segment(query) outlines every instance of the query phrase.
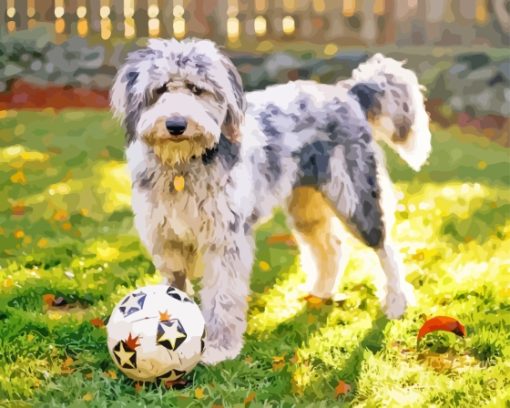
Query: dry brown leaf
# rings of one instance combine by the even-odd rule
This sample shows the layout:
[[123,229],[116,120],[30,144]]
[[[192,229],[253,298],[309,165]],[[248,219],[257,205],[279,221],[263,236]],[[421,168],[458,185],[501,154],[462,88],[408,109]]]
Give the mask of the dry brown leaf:
[[55,299],[55,295],[51,294],[44,294],[42,297],[44,303],[49,307],[51,307],[52,306]]
[[244,400],[244,404],[245,406],[249,406],[251,403],[256,397],[256,392],[252,391],[251,391]]
[[91,318],[90,322],[94,327],[99,328],[103,328],[105,325],[104,321],[101,318],[97,317],[92,319]]
[[104,374],[107,378],[116,379],[117,379],[117,375],[115,371],[113,370],[107,370]]
[[339,381],[336,387],[335,388],[335,398],[338,398],[339,396],[343,396],[349,393],[351,389],[351,386],[343,381],[344,380],[339,380]]
[[290,247],[294,247],[298,246],[293,235],[291,234],[277,234],[269,236],[266,240],[266,243],[269,245],[282,244],[286,245]]
[[279,371],[284,368],[285,364],[285,358],[282,356],[275,356],[271,359],[273,360],[272,367],[273,371]]

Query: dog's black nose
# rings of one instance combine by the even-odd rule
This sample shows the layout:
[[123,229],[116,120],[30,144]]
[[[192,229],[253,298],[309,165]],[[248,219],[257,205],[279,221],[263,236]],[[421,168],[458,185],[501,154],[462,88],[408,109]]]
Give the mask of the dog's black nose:
[[167,119],[166,122],[166,127],[170,134],[175,136],[183,134],[187,126],[187,122],[185,118],[183,117],[172,117],[174,118]]

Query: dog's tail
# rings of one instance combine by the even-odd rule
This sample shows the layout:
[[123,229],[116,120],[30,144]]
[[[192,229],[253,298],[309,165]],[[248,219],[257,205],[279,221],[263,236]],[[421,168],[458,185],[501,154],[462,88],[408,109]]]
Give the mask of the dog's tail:
[[351,78],[338,84],[347,89],[358,100],[372,127],[372,131],[375,139],[383,140],[392,148],[415,170],[419,170],[428,159],[431,149],[431,134],[429,128],[429,117],[426,111],[422,92],[425,88],[420,85],[414,72],[402,66],[406,63],[385,57],[381,54],[376,54],[354,70]]

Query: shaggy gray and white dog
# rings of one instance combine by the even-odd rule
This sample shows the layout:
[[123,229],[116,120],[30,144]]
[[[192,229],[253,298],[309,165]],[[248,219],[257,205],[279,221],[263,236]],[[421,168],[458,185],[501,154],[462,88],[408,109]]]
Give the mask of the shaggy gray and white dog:
[[131,53],[119,71],[111,95],[113,111],[122,118],[127,134],[127,159],[132,179],[133,205],[136,227],[156,266],[174,286],[191,291],[188,279],[202,271],[201,306],[207,324],[207,339],[203,362],[212,363],[236,357],[241,350],[246,326],[247,298],[254,255],[253,230],[258,221],[271,215],[275,207],[283,207],[298,240],[304,268],[308,275],[308,292],[325,299],[335,294],[345,261],[338,229],[339,219],[356,236],[376,251],[387,281],[383,306],[389,318],[401,317],[412,298],[412,288],[405,280],[399,257],[390,242],[393,203],[389,181],[376,139],[383,138],[416,170],[424,163],[430,151],[430,133],[421,90],[415,75],[396,61],[377,54],[357,69],[352,78],[334,85],[323,85],[310,81],[299,81],[269,87],[265,90],[244,94],[239,74],[231,62],[212,42],[205,40],[150,40],[147,47]]

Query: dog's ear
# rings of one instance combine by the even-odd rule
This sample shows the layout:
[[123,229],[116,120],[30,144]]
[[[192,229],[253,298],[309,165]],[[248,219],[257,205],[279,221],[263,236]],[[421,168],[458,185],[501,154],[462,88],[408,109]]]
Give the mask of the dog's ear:
[[380,103],[377,97],[383,94],[384,92],[376,83],[368,82],[364,82],[356,84],[348,91],[352,94],[357,98],[359,103],[362,108],[367,114],[371,113],[375,113],[381,108]]
[[238,142],[241,137],[240,127],[243,121],[246,107],[246,101],[241,78],[237,70],[231,61],[227,56],[222,54],[221,62],[227,72],[228,77],[229,89],[226,90],[227,108],[227,113],[222,128],[222,132],[227,138],[233,142]]
[[139,72],[135,67],[128,63],[119,69],[115,78],[110,94],[110,106],[115,116],[123,120],[127,115],[129,109],[128,107],[134,95],[133,88],[139,76]]

